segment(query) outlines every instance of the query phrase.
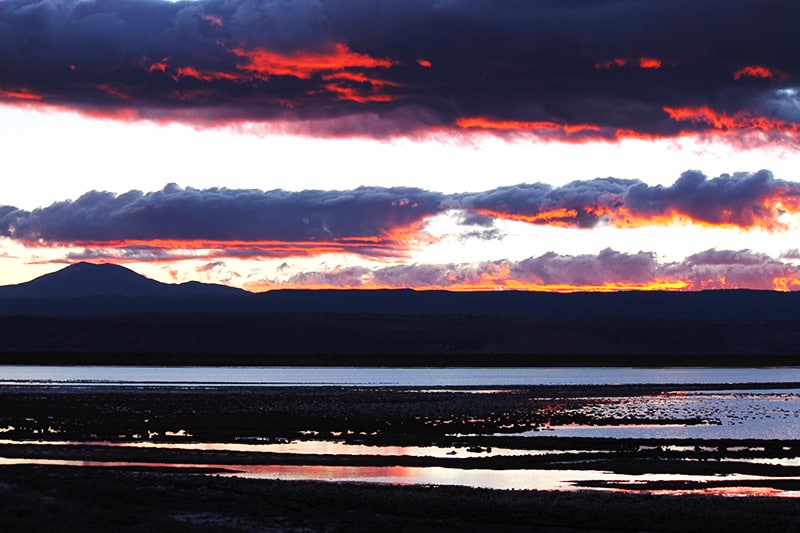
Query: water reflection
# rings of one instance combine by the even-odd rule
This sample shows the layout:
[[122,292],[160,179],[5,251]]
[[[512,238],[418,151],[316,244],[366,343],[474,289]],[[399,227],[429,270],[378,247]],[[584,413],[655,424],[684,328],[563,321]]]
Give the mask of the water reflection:
[[300,455],[344,455],[394,457],[426,457],[444,459],[474,458],[479,457],[564,455],[590,453],[609,453],[604,450],[567,450],[545,449],[532,450],[496,447],[487,448],[471,447],[466,445],[452,446],[394,446],[355,444],[337,441],[293,441],[277,443],[245,444],[222,442],[179,442],[133,441],[121,442],[97,441],[18,440],[0,439],[0,445],[69,446],[77,446],[150,449],[157,450],[190,450],[224,452],[263,453],[295,454]]
[[[564,491],[585,490],[589,484],[600,490],[635,492],[645,490],[651,493],[711,493],[736,496],[757,494],[786,497],[798,497],[800,492],[769,487],[748,487],[747,482],[762,482],[776,479],[800,482],[800,478],[772,478],[738,474],[725,475],[727,486],[701,487],[705,483],[719,478],[715,476],[673,474],[647,474],[646,483],[658,482],[700,484],[700,489],[654,490],[636,486],[645,483],[641,476],[622,474],[596,470],[542,470],[520,469],[511,470],[465,469],[438,467],[293,465],[178,464],[154,462],[96,461],[0,458],[0,466],[17,465],[37,465],[100,468],[126,468],[157,469],[172,468],[184,470],[209,471],[210,475],[259,479],[373,483],[390,484],[448,485],[505,490],[557,490]],[[612,488],[602,489],[603,484],[608,484]]]

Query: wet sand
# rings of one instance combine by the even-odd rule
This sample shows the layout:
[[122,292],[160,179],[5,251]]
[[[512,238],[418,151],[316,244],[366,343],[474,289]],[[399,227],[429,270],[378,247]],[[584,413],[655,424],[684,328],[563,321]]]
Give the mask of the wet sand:
[[[675,424],[676,420],[650,415],[634,419],[606,419],[598,408],[611,399],[665,394],[671,386],[556,386],[514,387],[496,391],[337,387],[101,387],[5,386],[0,389],[0,457],[34,460],[110,461],[135,464],[100,467],[22,465],[0,466],[0,530],[52,529],[57,530],[115,529],[120,530],[363,530],[433,530],[540,529],[557,531],[584,530],[797,530],[800,526],[800,498],[753,496],[736,498],[682,493],[693,488],[722,493],[732,488],[753,495],[800,490],[800,466],[780,462],[800,458],[800,441],[780,439],[632,439],[552,437],[544,428],[560,424]],[[635,485],[598,479],[581,482],[572,492],[486,490],[475,488],[283,481],[223,477],[233,464],[365,467],[443,467],[465,471],[523,469],[540,471],[564,468],[567,452],[569,469],[603,470],[643,478]],[[94,443],[271,443],[332,440],[368,447],[433,446],[474,450],[474,454],[452,456],[251,452],[209,449],[151,448],[90,444]],[[711,475],[712,481],[673,481],[657,478],[658,474]],[[507,456],[490,453],[494,447],[544,452]],[[719,385],[681,385],[682,390],[717,390]],[[542,431],[533,438],[514,435],[524,431]],[[708,423],[699,419],[681,419],[684,424]],[[163,465],[205,465],[178,469]],[[750,384],[741,389],[776,387]],[[779,387],[799,388],[790,382]]]

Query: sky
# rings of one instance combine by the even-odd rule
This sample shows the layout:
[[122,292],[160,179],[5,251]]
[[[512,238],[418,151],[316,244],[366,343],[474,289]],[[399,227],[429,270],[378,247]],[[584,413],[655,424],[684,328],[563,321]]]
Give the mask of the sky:
[[383,288],[569,291],[751,289],[800,290],[800,58],[800,4],[794,1],[488,0],[327,1],[323,0],[156,0],[42,1],[0,0],[0,284],[20,283],[80,261],[117,263],[162,282],[217,282],[257,291],[285,288]]

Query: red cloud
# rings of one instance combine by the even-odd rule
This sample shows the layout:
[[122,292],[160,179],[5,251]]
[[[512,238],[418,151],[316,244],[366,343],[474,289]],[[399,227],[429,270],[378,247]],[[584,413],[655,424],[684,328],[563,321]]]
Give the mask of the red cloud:
[[42,100],[44,98],[42,96],[34,93],[24,88],[16,90],[4,90],[0,89],[0,98],[5,99],[15,100],[38,101]]
[[578,140],[588,140],[607,137],[600,126],[589,124],[561,124],[550,121],[533,121],[499,120],[486,117],[475,117],[456,118],[455,125],[463,130],[479,130],[499,132],[528,132],[543,136],[568,137],[573,137]]
[[365,69],[378,68],[391,68],[395,63],[387,59],[374,58],[366,54],[352,52],[346,44],[336,42],[323,52],[295,51],[284,53],[263,49],[253,49],[235,48],[230,51],[238,56],[246,59],[247,63],[236,65],[239,70],[252,73],[258,77],[279,76],[292,76],[302,79],[309,79],[315,74],[355,68]]
[[606,61],[596,63],[594,66],[595,69],[603,69],[618,68],[623,67],[627,64],[627,60],[622,58],[614,58],[614,59]]
[[705,125],[711,127],[703,130],[709,133],[722,134],[741,132],[759,132],[767,134],[786,134],[794,137],[800,134],[800,124],[743,112],[729,114],[717,111],[709,107],[664,107],[663,109],[673,120]]
[[658,69],[662,67],[662,62],[660,59],[649,57],[639,57],[639,64],[640,68],[647,69]]
[[735,80],[739,80],[744,77],[749,77],[765,79],[774,79],[778,78],[782,79],[786,79],[787,76],[783,73],[776,71],[774,71],[766,67],[758,65],[748,65],[736,71],[733,76]]

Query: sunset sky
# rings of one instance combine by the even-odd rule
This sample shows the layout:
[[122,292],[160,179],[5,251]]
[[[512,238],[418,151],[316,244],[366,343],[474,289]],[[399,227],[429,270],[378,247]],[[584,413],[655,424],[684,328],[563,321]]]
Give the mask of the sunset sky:
[[19,283],[78,261],[119,263],[157,280],[218,282],[258,291],[280,288],[361,288],[590,290],[746,288],[800,290],[800,3],[795,1],[493,0],[314,1],[310,0],[150,0],[46,1],[0,0],[0,284]]

